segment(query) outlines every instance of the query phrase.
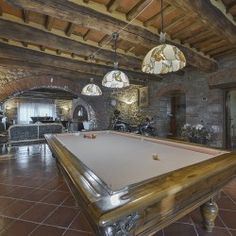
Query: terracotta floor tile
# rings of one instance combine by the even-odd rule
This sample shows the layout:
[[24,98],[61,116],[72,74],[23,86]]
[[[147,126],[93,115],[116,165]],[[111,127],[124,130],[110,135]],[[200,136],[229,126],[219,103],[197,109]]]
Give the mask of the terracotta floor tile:
[[43,189],[38,189],[34,190],[30,193],[23,197],[23,199],[29,200],[32,201],[39,201],[44,198],[51,193],[51,191]]
[[1,236],[26,236],[38,225],[28,222],[26,222],[17,220],[11,224],[10,225],[5,231],[1,232]]
[[76,217],[70,227],[72,229],[80,230],[89,232],[93,232],[93,231],[89,223],[88,222],[88,221],[82,212],[79,212],[81,213],[77,216]]
[[8,227],[13,221],[14,223],[14,220],[12,219],[0,216],[0,232],[4,229]]
[[69,196],[69,193],[65,192],[57,191],[53,191],[48,195],[47,194],[46,198],[41,199],[41,202],[45,202],[46,203],[59,205],[60,204]]
[[64,182],[62,178],[55,178],[55,179],[50,181],[41,187],[41,188],[51,190],[55,190],[60,187],[64,184]]
[[6,195],[7,194],[15,189],[15,186],[3,184],[0,184],[0,195]]
[[6,208],[2,211],[2,215],[16,218],[20,216],[22,214],[32,206],[35,204],[33,203],[21,200],[16,200],[15,202],[8,207]]
[[9,206],[15,201],[17,200],[11,198],[5,197],[0,197],[0,212],[1,214],[3,210]]
[[61,191],[70,192],[69,188],[67,186],[65,182],[64,184],[63,184],[56,189],[56,190]]
[[25,220],[37,222],[39,223],[43,221],[56,207],[51,205],[41,203],[37,203],[20,217],[20,218]]
[[232,236],[236,236],[236,230],[230,230],[230,231],[232,235]]
[[199,236],[231,236],[229,232],[224,228],[214,227],[212,232],[208,232],[200,225],[196,225],[197,233],[198,231]]
[[79,207],[74,198],[72,198],[74,197],[70,195],[63,203],[62,205],[65,206],[75,207],[79,208]]
[[197,236],[196,232],[195,231],[193,226],[188,224],[176,223],[174,223],[164,229],[164,235],[167,236],[178,236],[176,235],[181,236],[179,235],[184,236]]
[[234,211],[223,210],[219,210],[221,211],[219,213],[222,219],[226,225],[228,227],[232,229],[236,229],[236,211],[232,212]]
[[192,224],[192,220],[190,215],[187,215],[183,217],[176,222],[183,223],[187,223]]
[[94,234],[87,232],[78,231],[72,230],[67,230],[65,234],[62,235],[65,236],[90,236],[94,235]]
[[59,207],[44,223],[52,225],[64,227],[68,227],[78,212],[76,209],[64,207]]
[[16,188],[7,194],[6,195],[6,196],[16,198],[22,198],[27,195],[33,191],[33,188],[23,187],[14,187]]
[[217,201],[218,207],[221,209],[223,209],[236,210],[236,205],[230,198],[226,197],[222,197],[218,200]]
[[43,225],[39,227],[30,235],[33,236],[61,236],[65,230],[63,229],[58,228],[50,226],[45,226]]
[[24,184],[24,186],[30,187],[37,188],[45,184],[46,184],[46,180],[38,178],[32,178],[34,179],[29,178],[28,179]]
[[226,188],[224,191],[227,195],[231,197],[235,202],[236,200],[236,189],[230,188]]
[[[13,147],[11,152],[15,155],[16,159],[9,161],[1,162],[0,169],[0,211],[2,210],[4,214],[13,217],[21,217],[30,221],[35,221],[35,224],[19,220],[13,220],[9,218],[0,216],[0,233],[1,236],[26,236],[35,229],[32,236],[54,236],[61,235],[65,232],[63,236],[87,236],[92,235],[92,229],[82,213],[78,214],[80,210],[75,207],[75,202],[73,198],[70,194],[61,174],[59,173],[55,163],[55,159],[52,158],[48,147],[40,145],[32,145],[28,146]],[[195,236],[198,232],[198,236],[227,236],[231,233],[232,236],[236,236],[235,220],[236,218],[235,211],[236,199],[236,179],[228,184],[217,198],[218,204],[221,210],[220,215],[227,226],[230,227],[230,233],[225,229],[220,217],[216,219],[216,226],[211,234],[207,233],[202,229],[201,224],[202,220],[199,209],[181,219],[176,223],[172,224],[162,231],[155,234],[155,236]],[[51,224],[54,226],[38,225],[40,221],[45,221],[45,224]],[[20,200],[19,198],[34,201],[42,201],[38,203]],[[61,203],[64,203],[54,213],[53,210]],[[9,194],[18,200],[3,196]],[[50,202],[56,206],[44,204]],[[2,228],[5,228],[4,235],[1,231]],[[70,229],[65,228],[71,224]],[[192,224],[194,220],[196,228]],[[49,216],[47,220],[44,219]]]

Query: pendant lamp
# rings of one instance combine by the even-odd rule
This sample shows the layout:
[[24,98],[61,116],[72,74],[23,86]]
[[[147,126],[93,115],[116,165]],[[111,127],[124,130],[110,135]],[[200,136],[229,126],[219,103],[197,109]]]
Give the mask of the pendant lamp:
[[116,49],[116,45],[119,34],[116,32],[112,34],[112,38],[114,41],[115,55],[114,66],[114,70],[111,71],[107,73],[104,77],[102,81],[102,85],[109,88],[123,88],[129,86],[129,80],[126,74],[120,70],[118,68],[117,56]]
[[180,49],[173,45],[167,44],[165,42],[165,34],[163,28],[164,23],[163,20],[163,0],[161,0],[161,22],[160,45],[155,47],[148,52],[143,61],[142,66],[142,71],[147,73],[156,74],[164,74],[177,71],[183,68],[186,64],[186,60],[184,55],[180,50]]
[[90,83],[83,87],[81,94],[87,96],[98,96],[102,95],[102,92],[98,85],[94,84],[93,82],[93,78],[91,78],[90,81]]

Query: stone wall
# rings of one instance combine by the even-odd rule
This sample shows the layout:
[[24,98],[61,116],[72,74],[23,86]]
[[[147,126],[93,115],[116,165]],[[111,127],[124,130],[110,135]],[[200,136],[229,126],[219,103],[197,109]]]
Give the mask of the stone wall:
[[[170,112],[170,100],[171,92],[179,92],[183,95],[185,95],[186,105],[186,109],[182,108],[179,110],[187,116],[185,122],[191,124],[191,125],[202,124],[213,129],[215,133],[214,137],[214,141],[212,141],[210,145],[219,147],[222,146],[223,134],[223,91],[219,89],[210,89],[208,85],[208,75],[192,69],[186,69],[184,76],[179,76],[175,74],[167,75],[161,82],[151,81],[148,82],[149,92],[149,106],[141,109],[138,105],[138,91],[139,86],[132,86],[128,89],[124,89],[120,91],[113,91],[111,94],[110,101],[114,99],[116,100],[116,104],[112,107],[104,104],[104,112],[106,107],[112,108],[108,110],[107,115],[111,115],[111,110],[117,109],[120,110],[124,119],[131,124],[138,123],[147,116],[154,118],[155,124],[154,124],[157,129],[158,136],[167,137],[169,132],[170,120],[169,114]],[[183,116],[178,118],[184,124]]]

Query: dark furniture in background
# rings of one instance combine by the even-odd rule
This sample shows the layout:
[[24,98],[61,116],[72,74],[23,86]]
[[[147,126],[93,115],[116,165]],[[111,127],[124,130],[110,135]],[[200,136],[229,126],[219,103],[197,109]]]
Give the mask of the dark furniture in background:
[[8,131],[9,135],[9,144],[25,142],[29,142],[42,141],[44,140],[44,134],[61,133],[62,133],[62,128],[64,127],[60,124],[56,123],[52,124],[48,123],[49,124],[44,124],[39,123],[39,124],[19,125],[12,125],[9,129]]
[[53,119],[53,117],[47,116],[39,117],[41,116],[37,116],[35,117],[31,117],[33,123],[40,122],[45,123],[49,123],[54,122]]

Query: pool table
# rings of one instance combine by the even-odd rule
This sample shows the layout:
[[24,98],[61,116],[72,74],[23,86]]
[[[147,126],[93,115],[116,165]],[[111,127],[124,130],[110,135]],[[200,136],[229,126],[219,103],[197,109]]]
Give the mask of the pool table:
[[46,140],[71,191],[87,217],[96,235],[114,236],[135,235],[151,235],[182,217],[200,206],[204,224],[207,231],[212,231],[218,208],[214,200],[215,196],[225,184],[235,177],[236,171],[236,155],[226,151],[180,142],[111,131],[97,131],[95,132],[86,132],[45,135]]

